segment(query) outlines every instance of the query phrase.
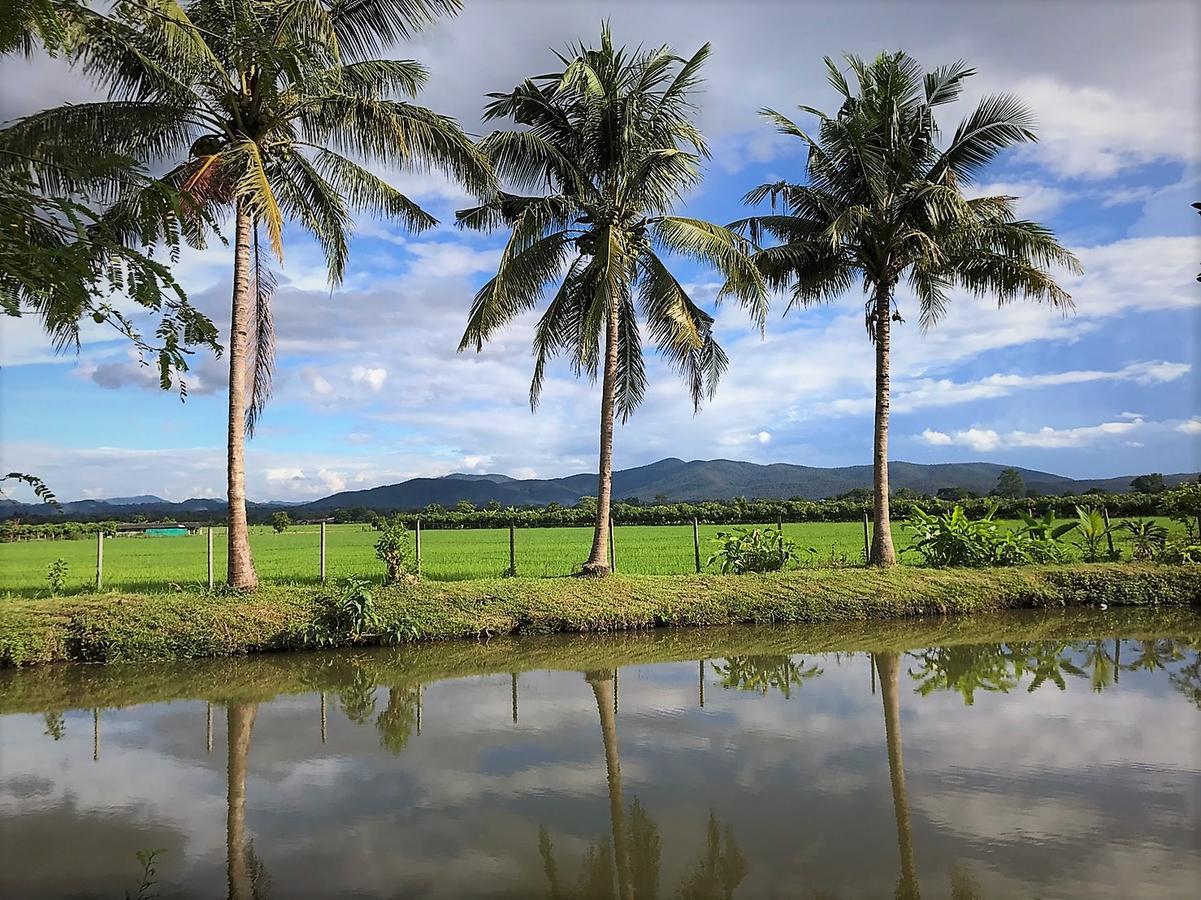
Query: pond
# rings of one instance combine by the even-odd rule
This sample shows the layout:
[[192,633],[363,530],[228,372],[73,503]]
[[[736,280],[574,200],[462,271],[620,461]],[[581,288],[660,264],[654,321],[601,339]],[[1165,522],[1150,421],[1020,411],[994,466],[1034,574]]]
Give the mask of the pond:
[[275,655],[159,666],[57,666],[0,673],[0,897],[135,897],[142,874],[137,851],[159,850],[151,895],[182,898],[405,897],[592,898],[931,897],[1194,897],[1201,875],[1201,617],[1192,611],[1086,611],[890,623],[663,631],[607,636],[529,637],[336,653]]

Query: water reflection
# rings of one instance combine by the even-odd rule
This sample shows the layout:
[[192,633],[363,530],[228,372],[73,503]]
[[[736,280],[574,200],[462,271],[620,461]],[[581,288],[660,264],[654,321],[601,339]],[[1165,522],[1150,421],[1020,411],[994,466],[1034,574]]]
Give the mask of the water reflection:
[[[572,898],[931,897],[1187,895],[1201,876],[1201,754],[1200,617],[1169,611],[1121,616],[1045,616],[975,620],[981,641],[961,622],[809,629],[754,629],[512,641],[352,653],[264,657],[158,667],[59,668],[0,674],[0,896],[117,896],[132,883],[136,850],[167,846],[159,861],[164,897],[479,896]],[[208,751],[225,742],[224,771]],[[63,858],[54,847],[88,848]]]

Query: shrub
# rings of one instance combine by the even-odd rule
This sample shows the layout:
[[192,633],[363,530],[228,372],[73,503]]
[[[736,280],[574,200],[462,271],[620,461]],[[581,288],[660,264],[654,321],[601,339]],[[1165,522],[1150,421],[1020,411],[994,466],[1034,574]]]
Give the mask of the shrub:
[[409,563],[410,554],[408,532],[403,519],[398,514],[390,518],[381,520],[377,524],[380,536],[375,545],[376,556],[386,565],[386,583],[396,583],[408,575],[410,570]]
[[348,643],[356,643],[367,637],[374,636],[380,625],[380,619],[367,581],[356,579],[344,580],[335,594],[318,596],[315,601],[317,610],[304,635],[305,643],[320,646],[332,646]]
[[720,560],[720,571],[724,574],[742,574],[750,572],[761,572],[778,571],[797,559],[796,543],[784,537],[781,530],[773,528],[751,528],[741,527],[718,533],[714,543],[719,544],[718,548],[708,561],[709,566]]
[[276,533],[283,533],[291,526],[292,522],[288,513],[283,511],[279,511],[274,513],[271,517],[271,525]]
[[1129,533],[1133,559],[1138,560],[1150,560],[1156,558],[1164,550],[1169,534],[1167,529],[1152,520],[1124,520],[1118,527]]
[[1066,557],[1066,548],[1060,540],[1065,534],[1077,527],[1076,523],[1053,525],[1053,512],[1049,511],[1041,518],[1036,518],[1027,513],[1020,513],[1022,524],[1015,529],[1006,528],[994,519],[998,507],[994,504],[981,519],[971,519],[961,506],[956,505],[948,514],[930,514],[917,507],[913,507],[905,527],[914,533],[914,542],[904,549],[917,551],[929,567],[973,567],[1012,566],[1063,561]]
[[49,565],[47,571],[47,580],[50,592],[52,596],[58,595],[63,593],[68,572],[68,564],[64,558],[58,558]]

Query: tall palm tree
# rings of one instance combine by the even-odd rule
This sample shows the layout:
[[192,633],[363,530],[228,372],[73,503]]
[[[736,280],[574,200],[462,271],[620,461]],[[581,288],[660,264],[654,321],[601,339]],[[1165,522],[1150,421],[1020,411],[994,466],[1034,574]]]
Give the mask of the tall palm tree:
[[895,290],[903,278],[919,303],[922,332],[940,321],[949,304],[949,290],[957,286],[977,295],[995,295],[1001,305],[1020,297],[1043,301],[1066,312],[1073,304],[1050,270],[1059,266],[1078,273],[1080,265],[1045,226],[1016,218],[1013,196],[966,197],[963,189],[1005,148],[1035,139],[1032,116],[1018,99],[1004,95],[984,98],[941,149],[934,109],[955,100],[974,70],[960,62],[924,74],[917,62],[901,52],[879,55],[871,64],[851,55],[845,59],[858,84],[854,89],[836,63],[827,57],[828,79],[842,97],[841,107],[833,117],[805,105],[800,109],[820,119],[816,138],[773,109],[760,111],[780,132],[803,140],[807,150],[806,184],[781,182],[759,186],[746,196],[747,203],[772,202],[773,212],[734,223],[761,247],[765,233],[779,242],[756,253],[756,260],[770,287],[791,290],[789,308],[834,300],[861,280],[866,294],[865,325],[875,348],[874,525],[870,562],[884,567],[896,564],[889,517],[888,452],[891,324],[902,320],[894,305]]
[[[150,0],[119,6],[116,19],[94,19],[77,55],[85,71],[110,91],[108,101],[72,105],[36,114],[14,125],[17,149],[49,142],[103,148],[168,171],[163,180],[183,196],[180,214],[185,221],[213,211],[233,211],[235,226],[229,367],[228,452],[229,584],[250,589],[258,583],[248,541],[244,483],[244,441],[258,419],[270,389],[273,337],[270,301],[273,285],[261,240],[282,260],[285,221],[294,221],[313,234],[325,255],[331,285],[340,282],[346,265],[352,212],[359,211],[396,219],[414,231],[432,226],[436,220],[365,165],[374,162],[439,169],[480,194],[491,184],[487,164],[454,121],[411,103],[426,79],[426,69],[414,61],[371,57],[440,15],[456,13],[460,0],[280,0],[231,4],[220,0]],[[113,215],[134,217],[140,198],[136,194],[119,201]]]
[[660,257],[663,250],[687,256],[718,269],[726,279],[720,296],[736,296],[762,326],[765,310],[765,283],[747,256],[748,242],[726,229],[701,220],[669,215],[686,191],[700,181],[700,160],[708,155],[705,142],[693,122],[692,94],[710,49],[706,44],[686,61],[665,47],[631,52],[614,47],[608,26],[602,26],[599,50],[580,45],[559,56],[561,71],[528,79],[508,93],[491,93],[485,120],[509,118],[523,128],[493,132],[479,146],[513,190],[546,191],[532,196],[498,192],[482,205],[458,213],[462,226],[487,230],[504,227],[512,230],[495,276],[477,293],[459,350],[476,348],[515,316],[533,309],[550,286],[558,285],[535,329],[531,406],[536,408],[549,359],[567,354],[577,375],[601,376],[600,454],[594,540],[582,572],[601,576],[609,571],[607,523],[610,513],[614,414],[626,421],[647,390],[639,318],[648,336],[687,381],[695,408],[712,392],[728,361],[713,335],[713,318],[694,302]]

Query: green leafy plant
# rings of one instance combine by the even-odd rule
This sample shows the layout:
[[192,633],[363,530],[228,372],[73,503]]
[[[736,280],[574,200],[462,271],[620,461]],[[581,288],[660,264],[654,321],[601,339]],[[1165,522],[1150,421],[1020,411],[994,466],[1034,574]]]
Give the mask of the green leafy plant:
[[376,636],[381,623],[368,582],[351,578],[342,582],[335,594],[319,596],[315,601],[317,609],[313,619],[304,633],[305,643],[317,646],[332,646],[342,643],[358,643],[366,638]]
[[714,541],[719,547],[708,559],[708,566],[718,561],[722,574],[742,574],[750,572],[761,572],[778,571],[798,559],[795,542],[784,537],[782,531],[772,528],[738,527],[727,531],[718,532]]
[[56,596],[64,592],[69,567],[65,559],[59,558],[51,563],[47,569],[47,580],[50,592],[52,596]]
[[1022,523],[1015,529],[1009,529],[994,519],[998,508],[994,503],[982,518],[972,520],[959,504],[946,514],[929,514],[917,506],[912,509],[905,527],[914,533],[914,540],[906,549],[920,553],[926,565],[933,567],[970,567],[1011,566],[1062,561],[1066,556],[1066,547],[1059,539],[1077,527],[1077,523],[1054,525],[1052,512],[1038,519],[1027,513],[1022,513]]
[[1106,522],[1102,511],[1094,507],[1082,507],[1076,506],[1077,519],[1074,524],[1080,538],[1079,544],[1084,561],[1092,562],[1107,558],[1116,559],[1118,554],[1109,550],[1106,545],[1107,539],[1111,537],[1114,528]]
[[386,566],[386,583],[397,583],[410,574],[410,555],[408,530],[399,514],[390,518],[381,520],[377,525],[380,535],[375,545],[375,554]]
[[1138,560],[1151,560],[1161,553],[1166,545],[1169,533],[1168,529],[1152,520],[1123,520],[1118,527],[1129,534],[1133,559]]
[[279,511],[274,513],[271,517],[271,523],[272,527],[276,533],[283,533],[291,526],[292,522],[287,512],[283,511]]

